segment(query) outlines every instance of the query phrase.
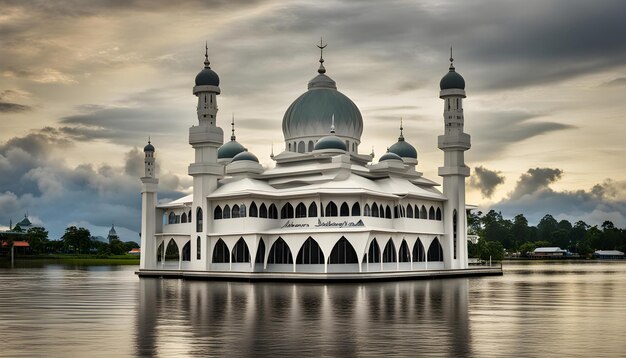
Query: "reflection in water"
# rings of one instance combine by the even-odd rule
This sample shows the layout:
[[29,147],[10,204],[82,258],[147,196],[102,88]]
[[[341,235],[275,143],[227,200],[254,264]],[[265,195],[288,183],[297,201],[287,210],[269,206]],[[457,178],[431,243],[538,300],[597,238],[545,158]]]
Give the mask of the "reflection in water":
[[142,278],[140,282],[137,322],[137,355],[174,354],[223,356],[237,354],[260,356],[295,354],[338,356],[399,354],[411,356],[416,354],[438,352],[445,356],[471,356],[468,311],[468,280],[407,281],[391,283],[345,284],[308,284],[211,282],[166,280]]

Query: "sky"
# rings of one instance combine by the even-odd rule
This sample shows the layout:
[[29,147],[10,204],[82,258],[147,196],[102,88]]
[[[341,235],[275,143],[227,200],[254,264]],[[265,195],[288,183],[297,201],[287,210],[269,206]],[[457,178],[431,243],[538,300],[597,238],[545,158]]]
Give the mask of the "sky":
[[472,149],[466,152],[466,162],[473,172],[468,181],[467,201],[483,210],[496,209],[509,219],[522,212],[535,225],[547,212],[558,219],[583,220],[593,226],[607,220],[626,228],[626,120],[626,102],[622,98],[626,88],[626,4],[622,1],[533,1],[260,1],[158,1],[0,0],[0,214],[0,228],[21,219],[27,211],[32,222],[47,227],[51,240],[60,237],[68,225],[81,225],[104,237],[113,223],[123,240],[137,240],[140,223],[140,178],[143,172],[143,148],[149,136],[156,149],[161,201],[174,199],[190,192],[191,179],[185,172],[194,155],[188,143],[188,128],[196,122],[196,98],[192,94],[194,76],[203,68],[205,41],[208,45],[211,67],[221,76],[218,123],[228,134],[230,118],[235,115],[237,138],[267,166],[274,166],[269,153],[284,150],[281,120],[289,104],[305,91],[307,82],[317,74],[320,36],[328,45],[324,53],[326,73],[337,82],[338,88],[359,106],[365,122],[360,151],[380,155],[398,139],[400,117],[404,120],[404,137],[418,149],[419,172],[440,183],[437,170],[444,158],[435,141],[443,131],[443,102],[438,97],[438,82],[448,70],[451,45],[457,70],[466,79],[465,129],[472,137]]

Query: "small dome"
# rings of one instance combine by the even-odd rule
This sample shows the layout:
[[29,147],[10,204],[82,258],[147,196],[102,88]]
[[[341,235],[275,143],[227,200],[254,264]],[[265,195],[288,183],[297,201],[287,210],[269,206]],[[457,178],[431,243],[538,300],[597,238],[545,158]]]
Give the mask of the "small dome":
[[394,153],[390,152],[388,152],[386,153],[380,157],[379,162],[390,160],[397,160],[402,162],[402,158],[398,155]]
[[389,152],[403,158],[412,158],[417,159],[417,153],[416,149],[402,138],[399,140],[389,148]]
[[440,84],[440,90],[454,89],[458,89],[465,90],[465,83],[464,79],[460,74],[456,72],[452,65],[449,72],[441,79]]
[[218,76],[216,72],[209,68],[205,68],[199,72],[195,79],[195,86],[219,86],[220,81]]
[[245,151],[245,147],[239,143],[235,140],[232,140],[219,147],[218,152],[218,159],[228,159],[233,158],[237,155]]
[[334,149],[338,150],[347,151],[347,147],[344,141],[340,139],[340,138],[333,134],[322,138],[314,144],[314,150]]
[[117,234],[113,225],[112,228],[110,230],[108,235],[111,236],[117,236]]
[[253,154],[252,153],[247,151],[244,151],[240,153],[233,157],[232,162],[248,160],[248,161],[252,161],[258,163],[259,163],[259,161],[257,157]]
[[144,152],[154,152],[155,150],[154,146],[149,142],[148,143],[144,148]]

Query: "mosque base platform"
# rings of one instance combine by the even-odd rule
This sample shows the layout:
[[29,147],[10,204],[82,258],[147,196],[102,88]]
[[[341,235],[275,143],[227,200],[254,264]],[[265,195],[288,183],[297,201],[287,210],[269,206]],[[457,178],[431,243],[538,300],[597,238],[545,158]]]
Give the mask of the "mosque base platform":
[[170,278],[197,280],[215,280],[238,281],[276,281],[299,282],[345,282],[384,281],[431,279],[484,276],[502,276],[503,272],[501,267],[481,267],[477,268],[442,270],[402,271],[347,273],[322,273],[288,272],[243,272],[221,271],[193,271],[171,270],[157,270],[143,269],[135,272],[139,277]]

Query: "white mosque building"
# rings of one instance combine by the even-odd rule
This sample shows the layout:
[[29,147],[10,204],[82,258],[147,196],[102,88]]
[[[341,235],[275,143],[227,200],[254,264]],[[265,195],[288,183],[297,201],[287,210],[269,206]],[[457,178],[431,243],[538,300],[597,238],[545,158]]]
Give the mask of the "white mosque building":
[[316,76],[308,82],[308,89],[288,107],[282,121],[285,151],[271,157],[276,166],[264,169],[256,156],[237,141],[233,125],[231,139],[224,144],[224,134],[217,117],[220,77],[212,70],[206,52],[204,67],[196,77],[192,93],[198,97],[197,113],[198,123],[189,129],[189,142],[195,152],[195,161],[189,165],[188,172],[193,178],[193,194],[161,205],[157,202],[158,180],[155,175],[155,148],[150,142],[145,147],[145,174],[142,178],[141,258],[139,276],[158,276],[260,279],[367,279],[445,276],[497,273],[468,267],[465,179],[471,172],[464,162],[464,152],[470,148],[470,136],[464,132],[463,101],[465,97],[465,81],[450,62],[449,72],[440,81],[440,97],[443,101],[443,133],[438,139],[438,146],[444,153],[444,162],[438,172],[443,179],[443,191],[438,190],[439,184],[424,177],[418,169],[418,155],[415,147],[404,139],[401,124],[399,137],[377,161],[372,154],[359,153],[364,120],[356,104],[336,88],[336,82],[327,75],[322,55]]

